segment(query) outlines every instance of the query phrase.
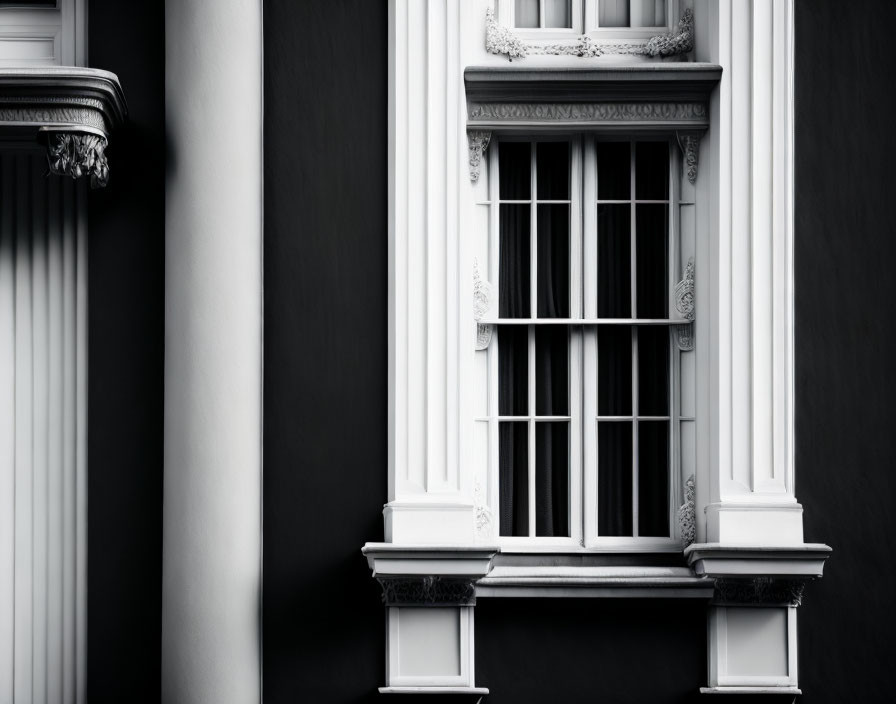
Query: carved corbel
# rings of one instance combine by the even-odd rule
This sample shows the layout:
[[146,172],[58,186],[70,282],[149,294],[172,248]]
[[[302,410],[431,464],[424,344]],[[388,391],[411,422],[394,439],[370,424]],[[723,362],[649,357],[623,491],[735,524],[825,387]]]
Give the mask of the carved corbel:
[[675,306],[680,317],[690,322],[677,326],[678,344],[679,349],[683,351],[689,351],[694,349],[693,322],[695,318],[695,270],[693,256],[688,261],[684,278],[675,285]]
[[483,350],[488,347],[492,338],[492,325],[479,323],[491,307],[492,287],[489,281],[481,279],[478,266],[478,261],[474,259],[473,272],[474,319],[477,324],[476,350]]
[[75,179],[89,176],[91,187],[106,187],[109,177],[109,167],[105,152],[108,143],[106,138],[100,131],[88,131],[85,127],[78,130],[60,128],[46,128],[41,131],[46,141],[48,165],[50,173]]
[[700,134],[689,132],[678,132],[677,137],[685,162],[686,171],[688,180],[691,184],[695,184],[698,172],[698,151]]
[[403,577],[377,577],[383,591],[382,599],[385,606],[415,606],[424,607],[447,606],[475,606],[475,580],[465,577],[446,577],[434,575]]
[[491,132],[487,131],[473,130],[468,130],[469,160],[469,166],[470,178],[473,183],[478,182],[483,154],[487,150],[491,136]]
[[788,578],[758,576],[754,577],[732,577],[716,578],[713,605],[720,606],[800,606],[807,578]]

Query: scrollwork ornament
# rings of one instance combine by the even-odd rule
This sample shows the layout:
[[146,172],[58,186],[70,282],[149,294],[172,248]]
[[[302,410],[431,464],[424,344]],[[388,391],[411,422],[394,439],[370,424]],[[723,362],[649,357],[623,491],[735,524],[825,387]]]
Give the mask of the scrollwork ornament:
[[471,130],[468,132],[469,166],[470,180],[474,183],[478,182],[483,154],[486,150],[490,142],[491,134],[489,131]]
[[685,548],[695,542],[696,537],[695,480],[693,473],[685,482],[684,503],[679,507],[678,514],[678,518],[681,540]]
[[698,172],[698,153],[699,139],[696,134],[680,133],[678,135],[679,144],[682,150],[685,161],[686,172],[688,180],[691,184],[695,184]]
[[89,175],[92,187],[106,187],[109,176],[109,166],[104,152],[107,145],[106,139],[98,135],[63,132],[54,132],[49,135],[47,146],[47,156],[50,173],[77,179]]
[[481,279],[478,266],[478,261],[474,258],[473,269],[473,292],[474,304],[473,309],[474,319],[477,323],[477,329],[476,350],[486,350],[492,340],[492,326],[478,322],[486,315],[491,306],[492,287],[489,281]]
[[[695,320],[695,269],[693,256],[688,261],[684,278],[675,285],[675,301],[676,309],[681,318],[690,321]],[[680,350],[685,351],[693,350],[694,345],[693,332],[693,321],[677,326],[678,345]]]
[[386,577],[377,578],[383,591],[382,599],[385,606],[420,606],[424,607],[443,606],[458,606],[475,605],[475,585],[472,579],[429,575],[427,576],[399,577],[394,578]]

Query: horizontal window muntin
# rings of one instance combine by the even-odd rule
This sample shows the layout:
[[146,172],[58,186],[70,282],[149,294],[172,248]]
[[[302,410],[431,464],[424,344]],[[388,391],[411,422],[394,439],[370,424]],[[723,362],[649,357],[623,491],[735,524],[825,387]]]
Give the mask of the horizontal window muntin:
[[[679,418],[671,410],[675,401],[672,327],[682,321],[669,313],[672,303],[670,254],[674,246],[670,212],[673,175],[672,140],[653,137],[601,140],[586,136],[527,139],[516,136],[497,140],[491,162],[499,178],[492,180],[490,201],[498,210],[490,251],[500,264],[492,272],[499,294],[490,372],[490,423],[497,427],[491,434],[490,469],[499,475],[499,531],[501,543],[582,543],[584,536],[582,510],[596,515],[596,543],[674,542],[674,455]],[[600,367],[609,355],[609,339],[627,340],[627,375]],[[615,261],[614,269],[601,271],[597,256]],[[585,484],[596,486],[595,497],[581,496]],[[617,240],[615,250],[600,246],[600,238]],[[618,211],[602,218],[597,212],[605,204]],[[613,168],[628,175],[625,185],[612,175]],[[606,400],[615,379],[615,405]],[[650,242],[639,255],[639,239]],[[654,207],[654,213],[642,213],[642,206]],[[601,289],[600,278],[613,279]],[[611,176],[617,183],[604,188]]]

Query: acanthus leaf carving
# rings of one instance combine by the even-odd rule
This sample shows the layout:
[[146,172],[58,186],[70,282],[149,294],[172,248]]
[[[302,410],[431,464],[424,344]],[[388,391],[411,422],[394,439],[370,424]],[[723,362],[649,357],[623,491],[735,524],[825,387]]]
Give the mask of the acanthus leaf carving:
[[[707,110],[704,102],[602,102],[598,103],[556,102],[507,103],[501,102],[470,102],[468,116],[472,122],[544,121],[603,122],[687,121],[702,124],[707,120]],[[468,130],[468,135],[475,133]],[[471,157],[473,145],[471,141]]]
[[469,166],[470,179],[474,183],[478,182],[481,166],[482,157],[489,144],[492,132],[479,130],[468,130]]
[[696,315],[695,306],[695,269],[693,256],[687,262],[685,277],[675,285],[675,303],[678,314],[684,319],[690,322],[676,326],[678,339],[678,346],[681,351],[692,351],[694,347],[693,328],[693,321]]
[[68,176],[74,179],[89,176],[92,187],[106,187],[109,176],[109,168],[105,153],[107,142],[105,138],[96,134],[55,131],[48,134],[47,155],[50,173],[63,176]]
[[478,265],[478,260],[474,259],[473,266],[473,294],[474,302],[473,309],[474,319],[477,324],[476,350],[486,350],[492,340],[492,325],[479,323],[490,309],[493,289],[490,282],[481,278]]
[[806,579],[783,578],[762,576],[756,577],[727,577],[715,579],[715,591],[713,603],[717,605],[757,606],[780,605],[801,606]]

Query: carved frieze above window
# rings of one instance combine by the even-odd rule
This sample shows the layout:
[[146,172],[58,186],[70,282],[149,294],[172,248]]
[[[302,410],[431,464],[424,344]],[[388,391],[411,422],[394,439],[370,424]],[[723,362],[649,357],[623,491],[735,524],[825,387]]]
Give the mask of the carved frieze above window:
[[68,67],[42,67],[38,68],[0,68],[0,131],[27,139],[36,138],[46,143],[50,173],[76,178],[89,177],[94,187],[106,186],[110,169],[105,155],[109,132],[125,119],[127,109],[119,82],[115,74],[95,69]]
[[770,606],[775,605],[800,606],[806,582],[806,578],[800,579],[758,576],[750,578],[715,578],[715,593],[713,601],[715,605],[750,606]]

